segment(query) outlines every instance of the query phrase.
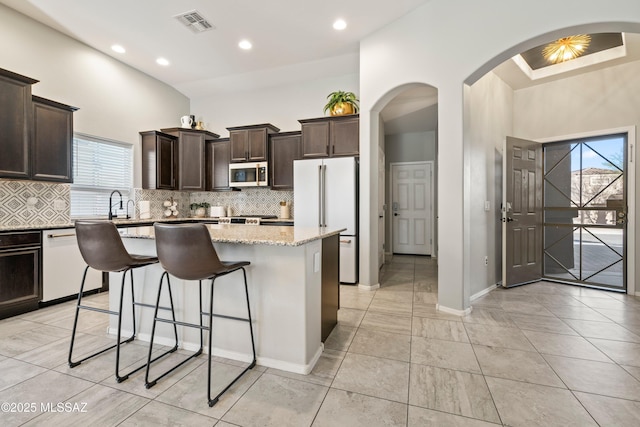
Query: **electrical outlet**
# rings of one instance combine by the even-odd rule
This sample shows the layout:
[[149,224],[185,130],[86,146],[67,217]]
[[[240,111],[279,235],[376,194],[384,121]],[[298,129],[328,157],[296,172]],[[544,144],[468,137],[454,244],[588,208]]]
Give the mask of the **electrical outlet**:
[[488,256],[485,256],[484,259],[484,265],[487,266],[488,266]]

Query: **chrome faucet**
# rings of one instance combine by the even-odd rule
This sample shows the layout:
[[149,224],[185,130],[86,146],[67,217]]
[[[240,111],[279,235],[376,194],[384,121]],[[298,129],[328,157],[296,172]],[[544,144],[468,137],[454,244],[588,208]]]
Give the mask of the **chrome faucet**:
[[135,204],[133,200],[131,199],[129,199],[127,203],[126,212],[126,219],[130,219],[131,217],[129,214],[129,204],[133,204],[132,215],[135,213]]
[[110,195],[109,200],[109,210],[108,219],[111,220],[113,219],[112,207],[114,206],[112,202],[112,196],[116,193],[120,196],[119,207],[119,209],[123,209],[123,200],[122,195],[118,190],[114,190]]

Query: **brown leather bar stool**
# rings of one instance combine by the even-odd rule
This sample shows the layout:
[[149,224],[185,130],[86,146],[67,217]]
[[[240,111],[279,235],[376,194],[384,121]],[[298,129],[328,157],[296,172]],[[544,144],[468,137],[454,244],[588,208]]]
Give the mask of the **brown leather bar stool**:
[[[165,271],[161,277],[151,337],[145,382],[147,388],[152,387],[160,379],[191,359],[201,354],[203,350],[203,334],[205,330],[209,331],[208,352],[208,378],[207,393],[208,403],[210,407],[216,404],[220,397],[224,393],[243,375],[256,364],[256,356],[245,267],[251,264],[247,261],[231,262],[221,262],[211,240],[207,227],[203,224],[184,224],[174,225],[154,223],[157,254],[160,262]],[[249,322],[249,327],[253,356],[252,362],[220,392],[215,397],[211,399],[211,381],[212,335],[213,317]],[[191,356],[159,376],[153,380],[149,380],[149,372],[151,364],[151,348],[154,338],[156,322],[163,322],[200,329],[200,348]],[[199,302],[200,320],[199,324],[187,323],[161,318],[157,316],[165,275],[170,299],[171,299],[171,287],[169,275],[185,280],[199,281]],[[217,278],[239,270],[243,272],[248,318],[242,318],[213,313],[214,283]],[[211,288],[208,312],[203,311],[202,298],[203,280],[211,280]],[[203,325],[203,316],[208,317],[208,326]]]
[[[117,382],[121,382],[125,380],[133,373],[145,367],[145,364],[123,375],[119,373],[120,345],[134,340],[136,335],[135,306],[156,307],[152,305],[136,302],[134,296],[134,290],[133,269],[147,266],[158,262],[158,258],[153,256],[137,255],[129,254],[124,245],[115,225],[111,222],[105,221],[76,221],[75,226],[78,245],[82,256],[87,265],[84,271],[77,304],[71,340],[68,361],[69,365],[72,369],[86,360],[112,349],[116,347],[116,359],[115,374]],[[72,361],[72,356],[80,309],[94,311],[118,316],[117,340],[116,344],[96,352],[77,361]],[[89,268],[104,272],[123,272],[120,291],[119,310],[115,311],[90,306],[82,305],[82,300],[86,277]],[[127,271],[130,275],[133,331],[131,336],[121,342],[122,322],[122,316],[125,282]],[[177,328],[174,327],[175,339],[174,347],[154,359],[155,360],[177,350],[178,346]],[[162,307],[164,309],[173,312],[173,304],[170,308]]]

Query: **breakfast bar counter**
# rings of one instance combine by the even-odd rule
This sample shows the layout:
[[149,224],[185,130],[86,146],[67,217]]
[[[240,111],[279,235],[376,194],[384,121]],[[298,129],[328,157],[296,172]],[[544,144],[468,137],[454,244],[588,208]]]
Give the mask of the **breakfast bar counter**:
[[[322,353],[323,342],[336,324],[339,301],[339,233],[343,230],[292,226],[265,226],[230,224],[206,224],[221,261],[248,261],[252,264],[246,267],[258,364],[301,374],[309,373]],[[213,355],[247,362],[252,359],[247,324],[217,317],[214,321]],[[214,304],[214,312],[230,316],[246,317],[246,306],[241,272],[236,272],[216,280]],[[198,301],[198,281],[185,281],[170,277],[177,320],[198,323],[199,308],[191,302]],[[136,302],[155,304],[159,282],[163,270],[159,263],[146,268],[134,270]],[[125,246],[131,254],[156,255],[153,227],[134,227],[119,229]],[[146,307],[137,307],[136,312],[137,338],[149,341],[154,310]],[[178,327],[180,347],[191,352],[200,346],[200,331]],[[121,273],[110,273],[110,306],[116,309],[119,299]],[[172,345],[172,330],[167,324],[158,324],[155,343]],[[131,313],[123,312],[123,335],[131,331]],[[110,333],[115,333],[117,325],[114,317],[110,325]],[[168,298],[160,302],[162,306],[169,307]]]

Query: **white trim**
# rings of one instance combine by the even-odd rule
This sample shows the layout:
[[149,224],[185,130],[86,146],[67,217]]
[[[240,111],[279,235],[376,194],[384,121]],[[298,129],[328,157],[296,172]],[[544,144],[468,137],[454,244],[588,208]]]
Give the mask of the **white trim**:
[[494,290],[500,286],[499,284],[495,284],[488,287],[474,294],[470,297],[470,302],[475,300],[489,293]]
[[[265,367],[272,368],[305,375],[310,373],[321,356],[325,345],[321,343],[313,357],[308,364],[297,364],[274,359],[270,358],[257,356],[256,361],[258,365]],[[214,348],[213,355],[237,361],[249,363],[252,358],[250,354],[218,349]],[[164,337],[156,336],[153,343],[171,347],[174,345],[174,340],[168,337]],[[179,348],[193,352],[199,350],[199,345],[194,343],[179,342]],[[140,333],[136,336],[140,341],[144,341],[148,343],[150,340],[150,334]],[[108,328],[108,333],[114,336],[117,335],[117,328]],[[130,336],[132,331],[122,329],[122,336]],[[206,345],[202,352],[207,355],[208,349]]]
[[445,313],[456,315],[461,317],[469,314],[473,311],[471,306],[464,310],[461,310],[455,309],[440,305],[441,304],[436,304],[436,309],[437,311],[441,311]]
[[358,289],[368,291],[372,291],[380,288],[380,284],[379,283],[375,283],[377,284],[369,285],[358,284]]
[[635,208],[636,202],[636,167],[638,156],[638,151],[636,137],[636,126],[623,127],[599,130],[546,138],[536,139],[536,141],[543,143],[555,142],[576,139],[603,136],[619,133],[627,133],[628,162],[627,167],[627,218],[631,218],[634,220],[627,223],[627,284],[627,294],[639,296],[640,289],[636,289],[635,266],[636,252]]
[[389,229],[390,233],[389,239],[386,240],[385,243],[389,242],[392,255],[394,251],[393,242],[393,217],[392,213],[393,205],[394,172],[393,170],[394,166],[417,165],[429,165],[431,169],[431,174],[429,179],[430,185],[430,220],[431,224],[430,243],[430,247],[428,256],[433,256],[436,243],[434,238],[435,234],[434,189],[434,180],[435,172],[434,170],[435,162],[431,160],[427,161],[403,162],[390,162],[390,178],[391,182],[389,194],[390,196],[390,205],[388,202],[387,206],[391,206],[389,218],[391,222]]

